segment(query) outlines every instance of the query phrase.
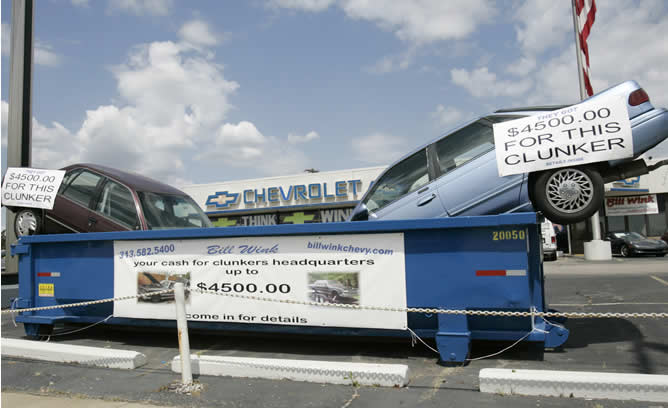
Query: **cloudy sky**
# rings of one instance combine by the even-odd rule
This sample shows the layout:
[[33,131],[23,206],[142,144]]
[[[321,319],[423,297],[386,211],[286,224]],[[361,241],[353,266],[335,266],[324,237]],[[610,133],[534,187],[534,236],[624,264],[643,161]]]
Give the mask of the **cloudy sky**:
[[[33,125],[33,167],[54,168],[77,162],[93,162],[136,171],[178,185],[291,174],[314,168],[324,171],[388,164],[408,150],[434,138],[452,126],[498,108],[536,104],[575,103],[579,98],[570,2],[546,0],[462,1],[424,0],[252,0],[248,1],[104,0],[43,0],[36,2]],[[598,10],[589,43],[594,91],[599,91],[629,78],[641,82],[656,106],[668,106],[668,3],[662,0],[597,0]],[[2,163],[5,170],[8,97],[11,1],[1,1],[2,38]]]

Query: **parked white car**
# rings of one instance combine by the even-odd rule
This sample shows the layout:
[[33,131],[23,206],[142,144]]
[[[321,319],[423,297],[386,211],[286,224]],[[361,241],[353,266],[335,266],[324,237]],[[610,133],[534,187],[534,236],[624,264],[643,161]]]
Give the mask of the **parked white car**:
[[556,235],[553,223],[546,219],[541,223],[541,230],[543,253],[543,261],[557,261],[557,244]]

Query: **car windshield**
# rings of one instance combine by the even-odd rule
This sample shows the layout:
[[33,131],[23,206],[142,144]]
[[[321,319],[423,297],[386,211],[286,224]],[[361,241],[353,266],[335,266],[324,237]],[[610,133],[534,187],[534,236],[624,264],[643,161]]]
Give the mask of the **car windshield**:
[[148,192],[138,192],[141,204],[149,229],[195,228],[208,227],[212,227],[211,222],[198,205],[189,196],[171,195]]
[[636,232],[628,232],[624,233],[614,233],[615,238],[626,238],[634,240],[642,240],[647,238]]

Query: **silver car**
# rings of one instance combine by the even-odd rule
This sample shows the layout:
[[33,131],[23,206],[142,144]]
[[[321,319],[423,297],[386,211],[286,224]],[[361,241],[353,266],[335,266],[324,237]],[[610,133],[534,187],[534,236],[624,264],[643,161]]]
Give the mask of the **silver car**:
[[551,169],[538,172],[511,175],[503,177],[498,176],[492,124],[523,117],[538,115],[568,106],[550,106],[500,110],[470,122],[415,150],[387,168],[363,197],[348,220],[405,219],[481,215],[517,212],[541,211],[551,221],[561,224],[570,224],[585,220],[602,207],[605,183],[647,173],[652,169],[668,163],[663,161],[650,166],[636,158],[668,137],[668,110],[653,107],[646,92],[634,81],[627,81],[591,97],[588,101],[611,96],[622,96],[626,99],[633,140],[633,158]]

